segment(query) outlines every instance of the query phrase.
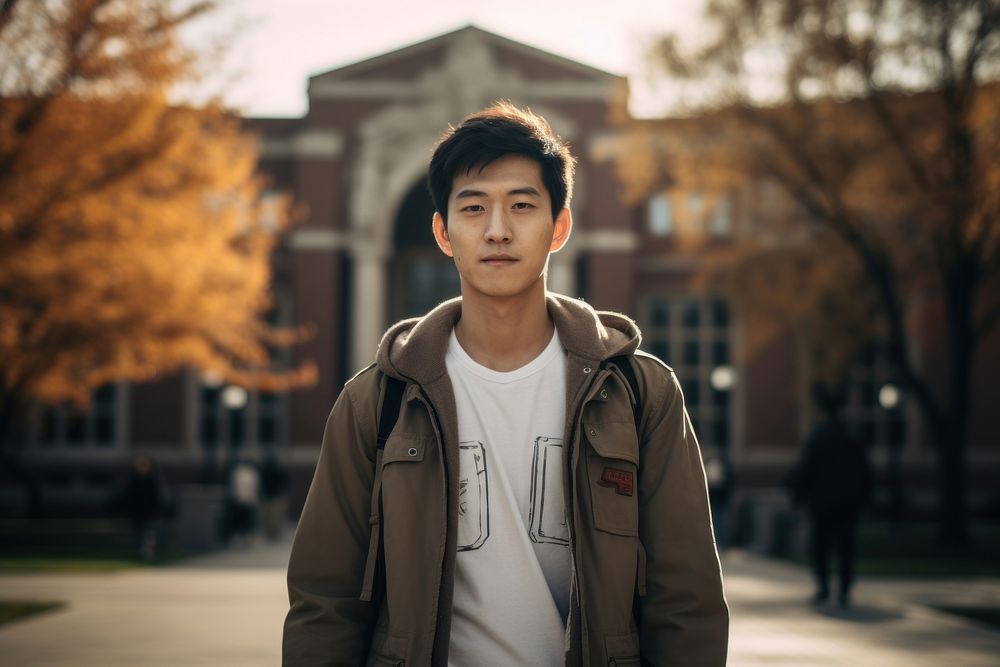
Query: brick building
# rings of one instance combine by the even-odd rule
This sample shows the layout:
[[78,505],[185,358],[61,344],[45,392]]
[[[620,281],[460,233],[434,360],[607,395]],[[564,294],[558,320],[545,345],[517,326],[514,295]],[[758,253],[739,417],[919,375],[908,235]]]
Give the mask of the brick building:
[[[432,208],[425,184],[426,164],[443,128],[496,99],[504,97],[544,115],[579,157],[573,212],[575,226],[569,245],[551,259],[549,289],[584,298],[595,307],[623,311],[637,319],[644,332],[644,347],[676,368],[706,456],[731,462],[741,497],[772,495],[809,424],[808,371],[791,340],[776,341],[750,363],[740,362],[741,308],[714,295],[689,291],[687,283],[698,257],[672,250],[673,225],[669,203],[657,196],[639,205],[623,204],[613,164],[598,157],[600,145],[617,132],[611,117],[628,86],[625,79],[471,26],[309,78],[308,114],[294,119],[247,119],[262,137],[262,169],[271,176],[275,190],[288,191],[308,210],[306,217],[287,234],[275,258],[276,322],[313,322],[318,336],[288,354],[315,360],[321,372],[316,387],[279,396],[250,392],[243,408],[226,407],[224,390],[194,373],[177,374],[146,385],[121,384],[98,391],[94,412],[79,417],[57,409],[40,414],[29,434],[30,462],[41,468],[50,499],[98,498],[105,495],[135,451],[153,452],[175,482],[194,479],[207,468],[219,469],[236,451],[254,457],[272,446],[294,472],[293,508],[300,507],[315,462],[326,417],[344,381],[371,361],[384,328],[399,318],[420,313],[458,292],[457,273],[434,244],[430,232]],[[898,446],[916,485],[931,481],[933,458],[912,405],[884,411],[875,398],[887,375],[876,354],[857,368],[849,418],[874,447],[874,459],[884,461],[889,446]],[[978,490],[972,502],[988,501],[990,476],[1000,467],[1000,427],[988,416],[999,389],[986,375],[977,378],[970,468]],[[736,200],[720,200],[707,218],[708,232],[724,241],[740,208]],[[1000,368],[1000,355],[995,344],[983,353],[984,368]],[[926,363],[934,364],[934,321],[928,324]]]

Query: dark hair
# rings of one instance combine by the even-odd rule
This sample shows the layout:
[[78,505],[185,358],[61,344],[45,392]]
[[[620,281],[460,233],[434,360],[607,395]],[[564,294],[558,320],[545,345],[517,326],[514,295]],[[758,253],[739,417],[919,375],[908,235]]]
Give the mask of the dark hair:
[[553,220],[567,206],[572,196],[575,161],[566,143],[554,133],[546,120],[527,109],[519,108],[508,101],[498,101],[489,107],[465,117],[457,127],[449,126],[436,148],[430,162],[428,174],[428,186],[435,207],[446,224],[448,202],[456,174],[467,173],[476,168],[481,170],[499,158],[512,154],[525,155],[540,164],[542,181],[550,196]]

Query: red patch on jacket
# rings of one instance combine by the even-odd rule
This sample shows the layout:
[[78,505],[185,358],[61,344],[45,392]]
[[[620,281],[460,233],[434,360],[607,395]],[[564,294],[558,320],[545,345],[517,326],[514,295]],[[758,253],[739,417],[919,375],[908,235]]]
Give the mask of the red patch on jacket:
[[605,487],[614,488],[617,494],[631,497],[634,493],[634,478],[632,472],[609,467],[605,467],[598,485]]

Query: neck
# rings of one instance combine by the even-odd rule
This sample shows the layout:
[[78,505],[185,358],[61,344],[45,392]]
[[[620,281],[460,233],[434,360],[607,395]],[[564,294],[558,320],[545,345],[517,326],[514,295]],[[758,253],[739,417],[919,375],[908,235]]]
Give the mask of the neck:
[[455,327],[455,332],[459,342],[467,354],[478,363],[492,370],[503,372],[515,370],[525,365],[540,354],[551,340],[554,327],[547,310],[543,284],[541,290],[524,295],[501,299],[491,298],[487,300],[463,298],[461,317]]

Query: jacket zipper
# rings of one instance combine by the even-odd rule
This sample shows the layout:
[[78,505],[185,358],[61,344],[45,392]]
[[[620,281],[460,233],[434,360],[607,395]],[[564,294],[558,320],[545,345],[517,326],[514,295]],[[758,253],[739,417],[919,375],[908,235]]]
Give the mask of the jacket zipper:
[[433,606],[430,637],[432,638],[430,650],[429,662],[433,659],[434,649],[437,642],[437,626],[439,614],[440,595],[445,563],[448,538],[448,523],[450,519],[448,512],[448,502],[449,496],[447,463],[444,449],[445,445],[441,430],[439,426],[437,414],[429,399],[420,390],[414,395],[426,407],[439,448],[444,491],[442,495],[443,509],[442,514],[445,518],[445,533],[439,552],[439,567],[437,571],[437,581],[434,587],[435,595]]
[[[588,397],[592,392],[594,387],[605,381],[611,371],[605,370],[593,376],[590,382],[583,385],[578,393],[579,401],[572,420],[572,428],[569,440],[570,445],[567,453],[570,471],[568,476],[570,484],[569,490],[563,492],[569,495],[570,502],[565,505],[572,508],[572,516],[568,522],[570,530],[570,549],[573,580],[576,584],[580,621],[580,654],[584,665],[588,664],[587,634],[583,583],[579,571],[576,550],[576,505],[579,495],[576,491],[578,463],[572,459],[577,453],[582,427],[582,417],[585,406],[589,402]],[[566,633],[570,635],[572,628],[571,619],[568,615]]]

